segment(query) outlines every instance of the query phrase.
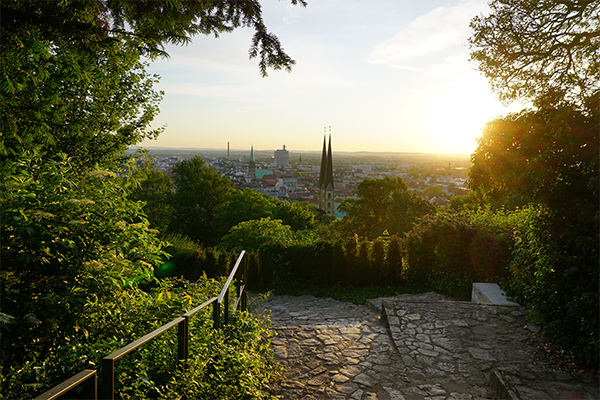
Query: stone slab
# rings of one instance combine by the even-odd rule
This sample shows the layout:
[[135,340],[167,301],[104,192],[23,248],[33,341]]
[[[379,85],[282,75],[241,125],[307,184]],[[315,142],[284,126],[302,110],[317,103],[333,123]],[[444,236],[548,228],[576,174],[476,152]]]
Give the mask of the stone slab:
[[491,304],[498,305],[515,306],[519,306],[518,303],[507,300],[505,292],[495,283],[472,283],[472,290],[471,301],[475,303],[482,304]]

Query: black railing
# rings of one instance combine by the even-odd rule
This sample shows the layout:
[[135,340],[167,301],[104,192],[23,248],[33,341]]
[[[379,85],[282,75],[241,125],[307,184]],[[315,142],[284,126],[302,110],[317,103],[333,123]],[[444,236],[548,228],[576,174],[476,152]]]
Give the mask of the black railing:
[[[189,355],[189,318],[212,303],[213,306],[213,329],[220,329],[222,325],[221,318],[221,304],[224,303],[223,322],[227,323],[229,316],[229,287],[241,264],[241,278],[236,281],[237,296],[233,308],[237,310],[238,304],[243,312],[247,306],[246,278],[247,268],[247,263],[244,257],[246,251],[242,251],[237,260],[227,280],[218,297],[214,297],[210,299],[179,317],[151,332],[139,339],[103,358],[102,365],[102,399],[114,400],[114,376],[115,362],[122,357],[138,348],[163,333],[176,326],[178,327],[178,349],[177,356],[182,369]],[[86,399],[97,399],[97,375],[96,370],[85,370],[38,396],[34,400],[52,400],[57,399],[79,385],[83,385],[81,395]]]

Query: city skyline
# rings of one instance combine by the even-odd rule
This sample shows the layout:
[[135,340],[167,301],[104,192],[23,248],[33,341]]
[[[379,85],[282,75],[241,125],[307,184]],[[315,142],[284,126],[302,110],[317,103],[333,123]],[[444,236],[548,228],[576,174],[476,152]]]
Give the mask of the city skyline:
[[217,38],[197,36],[189,46],[166,47],[171,59],[160,59],[151,64],[149,70],[163,77],[156,88],[166,92],[153,126],[168,126],[158,140],[141,142],[141,147],[222,148],[229,142],[237,149],[275,149],[284,145],[294,150],[319,151],[324,126],[330,127],[338,151],[371,151],[416,152],[446,154],[471,154],[476,147],[475,140],[484,124],[494,118],[524,108],[520,103],[504,107],[492,94],[490,85],[468,61],[467,39],[470,35],[469,22],[476,15],[488,12],[485,0],[412,2],[407,0],[384,0],[377,2],[328,0],[310,3],[304,8],[280,2],[263,2],[263,16],[268,29],[279,37],[285,50],[297,63],[291,73],[270,70],[268,78],[260,78],[256,60],[248,60],[247,53],[252,33],[247,28]]

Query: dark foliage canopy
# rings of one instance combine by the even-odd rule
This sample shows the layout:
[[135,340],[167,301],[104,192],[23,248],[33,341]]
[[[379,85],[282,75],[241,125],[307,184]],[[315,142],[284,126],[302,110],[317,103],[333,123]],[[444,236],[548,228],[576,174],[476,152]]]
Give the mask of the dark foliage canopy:
[[[168,55],[165,51],[165,44],[185,45],[196,34],[217,35],[241,27],[252,27],[255,32],[249,52],[250,58],[259,58],[259,72],[265,77],[269,68],[290,70],[294,62],[284,51],[277,37],[268,32],[263,22],[260,3],[256,1],[115,1],[105,0],[79,1],[65,0],[60,2],[38,1],[13,1],[0,3],[1,66],[2,138],[0,144],[0,156],[13,159],[25,148],[35,147],[48,154],[65,153],[78,165],[86,167],[111,161],[128,146],[158,135],[163,129],[149,129],[150,122],[158,112],[158,103],[163,95],[152,88],[158,77],[147,74],[145,60]],[[306,5],[303,0],[292,0],[292,4]]]
[[554,103],[566,101],[588,107],[597,102],[600,89],[600,2],[596,0],[492,0],[490,4],[491,14],[487,16],[476,16],[470,24],[474,34],[468,39],[472,50],[471,59],[490,81],[501,100],[509,102],[518,99],[540,103]]

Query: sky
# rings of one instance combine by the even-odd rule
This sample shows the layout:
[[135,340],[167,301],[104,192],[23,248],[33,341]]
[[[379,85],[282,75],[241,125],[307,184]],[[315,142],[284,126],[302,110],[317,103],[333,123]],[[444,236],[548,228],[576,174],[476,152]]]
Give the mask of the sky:
[[490,13],[485,0],[377,0],[309,0],[306,8],[292,5],[286,1],[262,0],[263,18],[268,30],[278,36],[285,50],[297,63],[291,72],[270,70],[267,79],[260,76],[257,59],[248,59],[253,29],[245,28],[218,36],[196,36],[188,46],[167,46],[170,59],[159,59],[151,64],[149,71],[162,77],[156,88],[165,92],[154,127],[165,126],[166,130],[157,139],[143,142],[140,146],[184,147],[226,149],[228,142],[231,149],[278,149],[320,151],[324,133],[331,134],[333,151],[412,152],[447,154],[472,154],[485,122],[526,107],[516,102],[505,107],[494,95],[488,82],[469,61],[468,38],[470,34],[469,22],[476,15]]

